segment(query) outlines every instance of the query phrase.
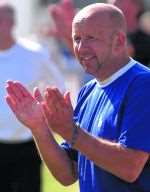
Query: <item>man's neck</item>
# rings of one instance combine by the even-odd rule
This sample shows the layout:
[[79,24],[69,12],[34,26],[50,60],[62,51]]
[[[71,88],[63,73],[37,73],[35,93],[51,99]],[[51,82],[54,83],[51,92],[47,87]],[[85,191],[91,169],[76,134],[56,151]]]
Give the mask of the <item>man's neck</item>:
[[110,66],[109,64],[109,70],[105,70],[105,73],[101,72],[103,73],[99,73],[99,76],[95,77],[101,81],[103,81],[110,77],[111,76],[116,72],[126,65],[130,60],[130,59],[126,54],[124,57],[118,58],[113,61],[112,62]]

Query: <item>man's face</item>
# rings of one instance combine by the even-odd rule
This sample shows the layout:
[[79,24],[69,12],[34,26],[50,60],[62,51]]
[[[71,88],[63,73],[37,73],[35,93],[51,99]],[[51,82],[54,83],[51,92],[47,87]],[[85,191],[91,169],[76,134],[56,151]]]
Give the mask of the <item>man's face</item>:
[[89,19],[85,18],[78,21],[73,24],[73,32],[72,30],[73,41],[75,54],[77,58],[85,70],[87,72],[97,77],[101,74],[99,73],[105,73],[106,70],[110,70],[108,64],[111,62],[112,52],[113,35],[109,26],[105,25],[105,20],[101,19],[95,19],[97,18]]

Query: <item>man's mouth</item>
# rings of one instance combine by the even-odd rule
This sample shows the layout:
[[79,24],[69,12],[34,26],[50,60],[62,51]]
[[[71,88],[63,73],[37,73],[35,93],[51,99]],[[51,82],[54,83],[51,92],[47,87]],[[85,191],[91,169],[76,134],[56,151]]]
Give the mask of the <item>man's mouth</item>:
[[80,59],[82,63],[87,62],[94,58],[94,56],[83,56],[85,57],[81,57]]

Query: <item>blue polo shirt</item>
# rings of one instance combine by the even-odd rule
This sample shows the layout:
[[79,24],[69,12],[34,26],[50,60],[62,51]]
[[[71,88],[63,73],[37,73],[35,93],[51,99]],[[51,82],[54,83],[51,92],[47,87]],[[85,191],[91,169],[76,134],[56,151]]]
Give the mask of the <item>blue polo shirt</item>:
[[[131,59],[129,63],[104,82],[99,82],[95,79],[86,84],[81,90],[78,99],[77,105],[74,112],[74,121],[79,123],[80,127],[84,129],[92,135],[101,138],[107,139],[119,143],[125,147],[144,151],[150,153],[150,79],[150,70],[142,65]],[[135,182],[131,183],[126,182],[95,165],[93,161],[87,159],[87,157],[79,152],[73,150],[69,148],[69,145],[63,143],[63,146],[69,153],[72,159],[77,160],[78,164],[79,183],[80,187],[80,192],[146,192],[150,191],[150,163],[147,162],[140,176]],[[97,151],[97,155],[102,155]]]

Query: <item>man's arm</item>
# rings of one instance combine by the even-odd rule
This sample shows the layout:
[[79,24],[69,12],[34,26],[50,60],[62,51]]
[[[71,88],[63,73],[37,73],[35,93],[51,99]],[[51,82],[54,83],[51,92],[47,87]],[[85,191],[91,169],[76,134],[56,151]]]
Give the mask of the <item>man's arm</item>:
[[45,163],[49,170],[58,181],[65,186],[72,184],[77,180],[77,176],[76,163],[70,160],[65,150],[64,150],[59,146],[51,132],[49,130],[47,126],[44,128],[43,126],[42,130],[40,127],[39,131],[32,131],[33,136],[41,157]]
[[44,161],[49,169],[59,182],[60,182],[64,185],[68,185],[73,183],[77,180],[76,168],[73,163],[69,158],[66,152],[59,146],[55,140],[51,131],[48,126],[43,113],[41,101],[42,99],[38,89],[35,90],[34,97],[20,84],[21,83],[9,81],[6,87],[8,94],[6,97],[6,100],[8,104],[16,116],[19,121],[21,122],[30,129],[32,133],[37,146],[42,157]]
[[[90,160],[100,167],[118,177],[128,182],[132,182],[136,180],[140,174],[143,168],[149,157],[149,154],[141,151],[130,149],[125,148],[118,143],[115,143],[110,141],[97,138],[89,134],[82,129],[78,128],[76,133],[74,131],[75,127],[72,121],[72,115],[70,111],[70,99],[68,95],[65,95],[63,99],[63,97],[57,89],[52,89],[48,88],[45,93],[45,99],[47,103],[49,110],[45,110],[45,112],[48,122],[52,128],[66,140],[72,144],[72,134],[74,133],[76,134],[75,138],[74,148],[79,151],[83,154]],[[57,116],[57,122],[56,118]]]
[[82,153],[87,156],[87,158],[91,160],[100,167],[109,172],[124,180],[128,182],[134,182],[138,177],[142,171],[144,166],[149,158],[149,154],[145,152],[131,149],[127,148],[125,148],[118,143],[113,142],[94,137],[89,134],[83,130],[79,128],[78,131],[78,135],[74,147]]

